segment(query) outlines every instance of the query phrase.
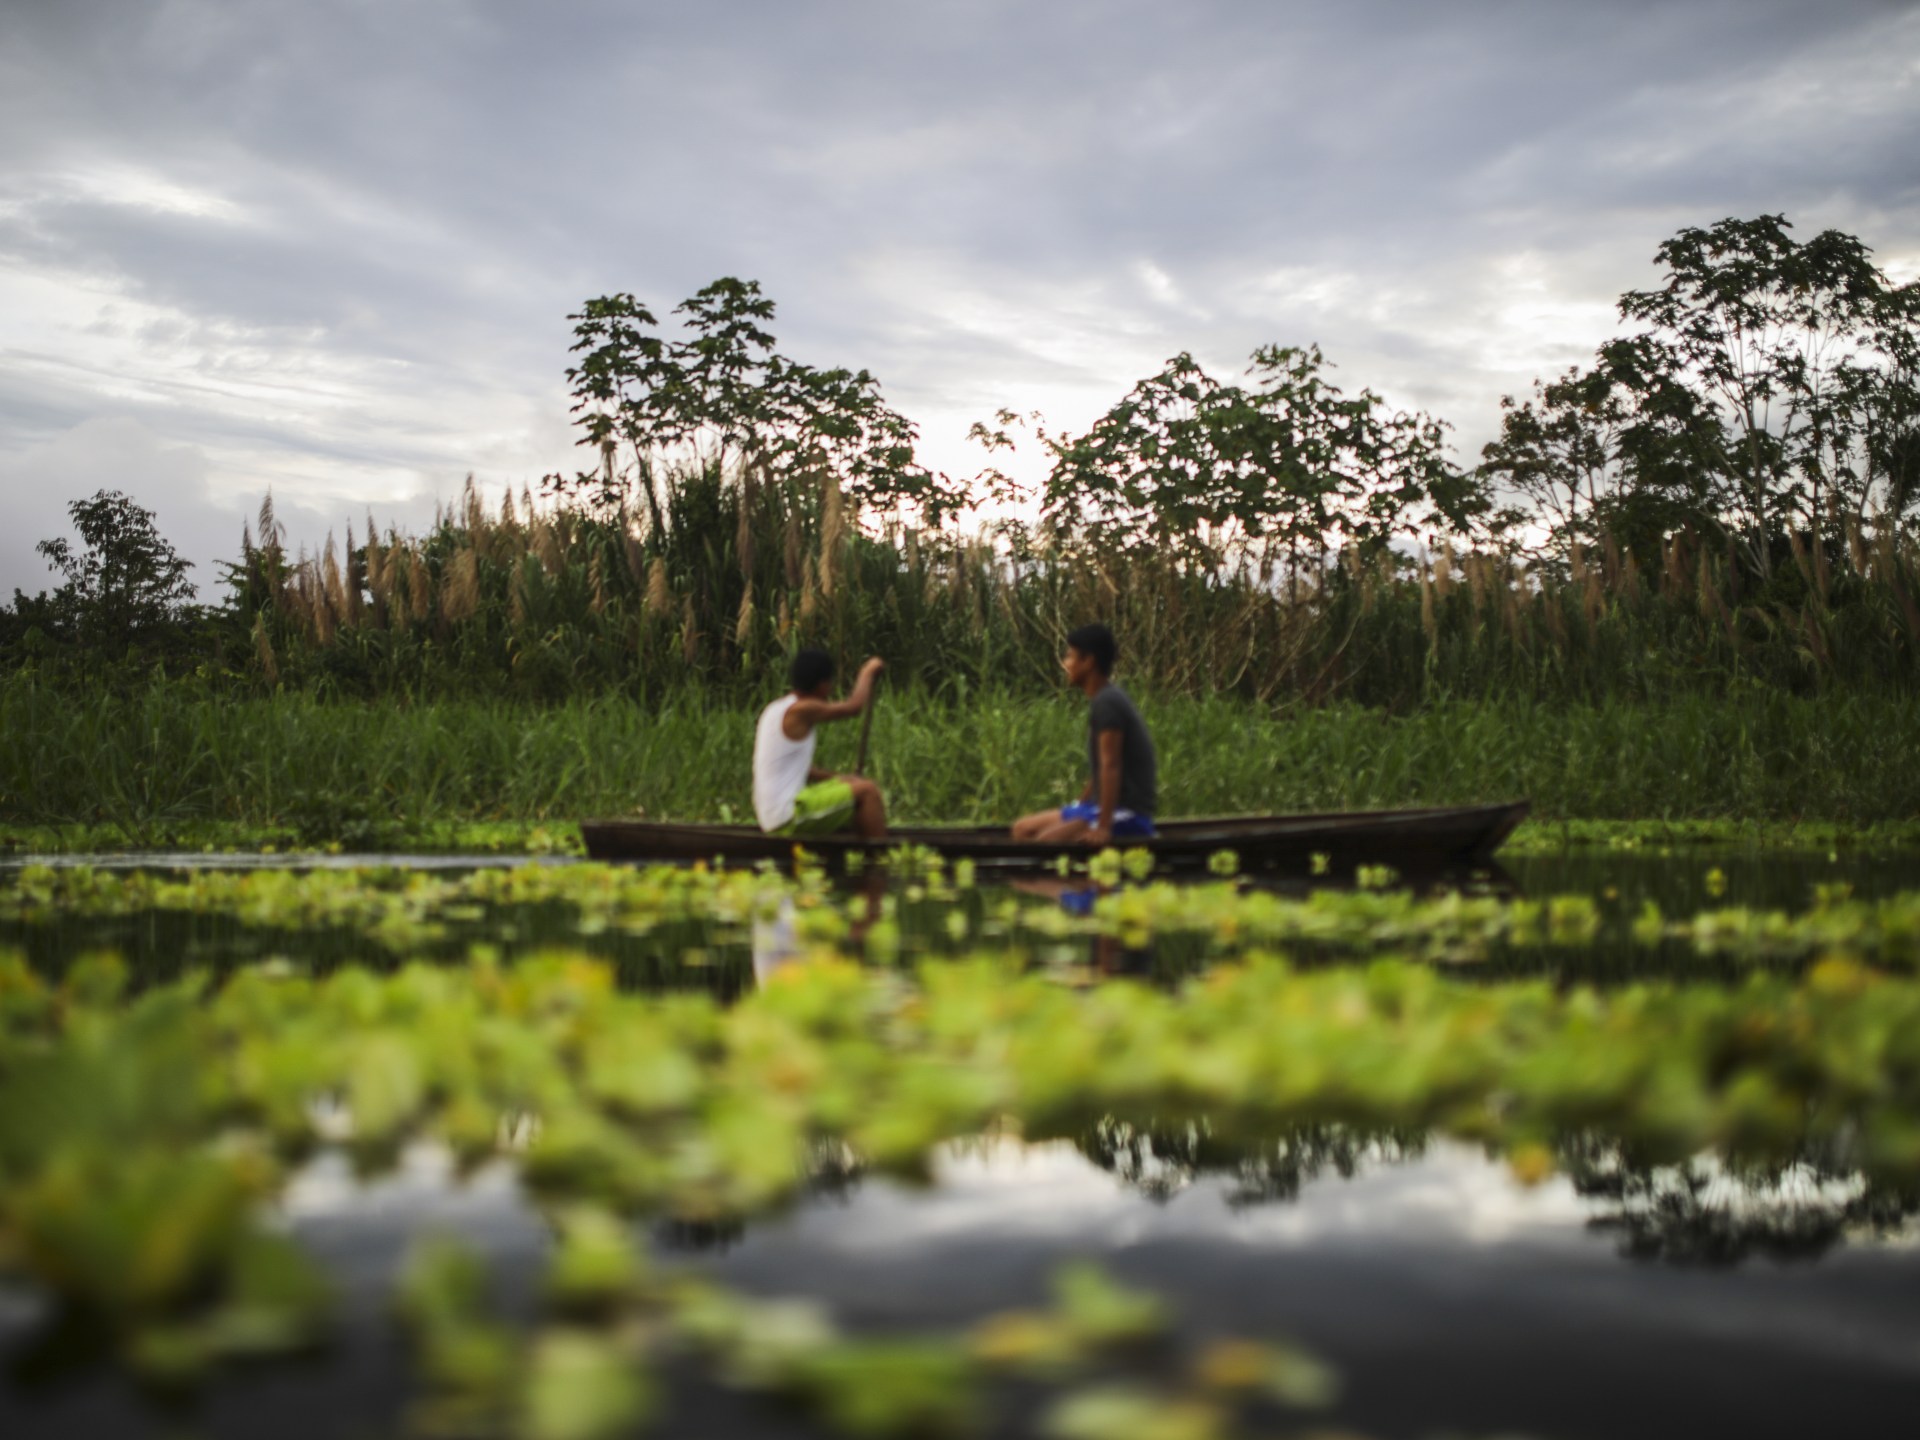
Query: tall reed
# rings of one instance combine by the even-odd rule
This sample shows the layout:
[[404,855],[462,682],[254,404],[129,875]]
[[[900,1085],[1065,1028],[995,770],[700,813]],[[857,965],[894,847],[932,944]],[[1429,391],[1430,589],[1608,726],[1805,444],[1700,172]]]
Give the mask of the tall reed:
[[[592,814],[713,819],[749,816],[753,709],[691,687],[659,694],[644,708],[619,695],[585,696],[539,708],[496,697],[397,704],[329,701],[291,691],[239,700],[217,688],[163,681],[130,692],[80,691],[21,674],[0,682],[0,821],[17,824],[120,823],[136,838],[201,819],[257,826],[508,819],[568,821]],[[1872,821],[1920,814],[1920,709],[1901,696],[1794,697],[1753,685],[1729,695],[1573,704],[1526,699],[1439,700],[1404,716],[1344,703],[1279,711],[1243,699],[1144,692],[1141,701],[1160,754],[1165,815],[1351,808],[1532,796],[1542,814],[1572,818],[1724,817]],[[1084,777],[1084,703],[1072,692],[1041,695],[998,688],[942,697],[923,690],[889,691],[875,713],[870,765],[900,819],[996,821],[1076,793]],[[820,763],[850,767],[858,726],[823,731]]]
[[1229,695],[1268,704],[1351,702],[1407,710],[1442,696],[1660,700],[1751,683],[1803,696],[1854,691],[1912,693],[1920,676],[1920,554],[1888,533],[1867,539],[1856,516],[1846,521],[1847,544],[1807,546],[1763,583],[1722,547],[1682,534],[1639,558],[1609,538],[1555,560],[1440,548],[1427,560],[1384,552],[1283,574],[1262,557],[1243,555],[1200,569],[1156,555],[1114,556],[1067,543],[1010,545],[989,535],[855,522],[834,486],[816,492],[707,471],[681,476],[668,491],[668,523],[652,533],[618,517],[541,506],[527,493],[490,515],[471,490],[426,536],[368,533],[361,547],[288,561],[268,522],[239,567],[225,665],[252,683],[356,696],[505,694],[548,701],[603,691],[647,699],[698,686],[724,698],[758,694],[783,653],[802,641],[827,645],[850,661],[870,652],[888,657],[896,678],[948,695],[1049,687],[1063,634],[1088,617],[1106,618],[1120,635],[1129,675],[1162,694]]

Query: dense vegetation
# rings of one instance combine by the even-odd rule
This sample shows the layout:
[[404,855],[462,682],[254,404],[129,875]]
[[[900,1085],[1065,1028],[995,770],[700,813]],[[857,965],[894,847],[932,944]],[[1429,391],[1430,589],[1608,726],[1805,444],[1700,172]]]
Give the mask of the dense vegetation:
[[[69,1347],[90,1344],[176,1396],[226,1362],[319,1347],[345,1323],[326,1273],[269,1215],[276,1197],[314,1158],[338,1155],[373,1177],[425,1147],[465,1172],[509,1166],[552,1228],[534,1302],[512,1314],[487,1284],[486,1255],[428,1236],[389,1280],[418,1367],[413,1432],[597,1440],[671,1407],[690,1371],[804,1410],[829,1432],[865,1436],[965,1433],[1016,1391],[1044,1399],[1043,1434],[1231,1436],[1267,1414],[1334,1402],[1338,1377],[1272,1337],[1141,1348],[1172,1321],[1164,1301],[1082,1264],[1059,1273],[1047,1304],[911,1336],[846,1334],[816,1307],[728,1293],[685,1262],[652,1264],[643,1221],[736,1225],[872,1173],[919,1178],[944,1143],[1065,1144],[1147,1192],[1171,1166],[1233,1174],[1237,1205],[1283,1201],[1319,1168],[1391,1163],[1444,1140],[1481,1147],[1529,1186],[1563,1172],[1638,1258],[1733,1261],[1748,1253],[1799,1255],[1902,1225],[1920,1203],[1920,1010],[1913,894],[1864,905],[1832,892],[1799,917],[1730,911],[1635,920],[1638,943],[1683,946],[1676,970],[1605,985],[1579,981],[1602,907],[1580,895],[1524,903],[1363,893],[1294,900],[1222,885],[1127,889],[1076,921],[1051,902],[1002,892],[964,908],[966,876],[919,870],[906,888],[847,901],[812,877],[581,865],[438,880],[393,874],[132,876],[30,870],[0,906],[11,939],[80,917],[220,913],[291,938],[328,924],[357,933],[376,962],[315,973],[284,962],[174,977],[85,947],[36,963],[0,948],[0,1262],[50,1309]],[[752,994],[661,993],[577,950],[418,960],[435,928],[490,906],[503,935],[558,901],[580,931],[623,930],[693,974],[712,965],[712,942],[789,909],[795,953]],[[1200,940],[1206,963],[1182,983],[1088,985],[1085,944],[1106,938],[1129,947]],[[916,892],[948,908],[940,960],[902,958],[898,922]],[[1333,963],[1287,963],[1281,948],[1326,953]],[[1503,977],[1483,968],[1500,951],[1521,956]]]
[[[747,814],[751,715],[701,692],[685,689],[640,706],[622,697],[591,697],[535,708],[504,700],[446,700],[400,706],[336,704],[295,693],[244,699],[177,682],[81,695],[27,676],[0,683],[0,831],[32,825],[115,825],[100,840],[151,844],[195,837],[210,822],[251,843],[400,844],[433,822],[519,820],[561,827],[590,814],[719,819]],[[1556,705],[1529,700],[1436,702],[1399,717],[1343,704],[1276,714],[1243,701],[1158,697],[1150,707],[1163,764],[1163,805],[1168,815],[1450,803],[1529,794],[1546,817],[1813,819],[1865,823],[1920,813],[1920,708],[1899,695],[1872,692],[1801,698],[1754,686],[1726,697],[1694,695],[1661,704]],[[901,820],[995,820],[1078,787],[1084,764],[1082,709],[1058,697],[989,694],[947,699],[913,691],[884,698],[873,725],[870,764]],[[851,766],[855,726],[823,737],[822,762]]]
[[793,644],[885,655],[902,698],[882,717],[879,769],[906,816],[1000,817],[1069,782],[1071,711],[1033,703],[1054,687],[1060,636],[1091,615],[1122,635],[1124,672],[1167,737],[1170,811],[1356,804],[1529,792],[1556,814],[1879,818],[1912,813],[1910,699],[1920,672],[1920,288],[1891,284],[1856,239],[1831,231],[1797,243],[1780,216],[1683,231],[1659,249],[1664,284],[1621,298],[1631,333],[1505,412],[1501,436],[1471,470],[1450,459],[1443,423],[1331,385],[1319,351],[1263,347],[1237,385],[1178,355],[1079,437],[1006,412],[975,431],[990,453],[1037,442],[1051,468],[1033,495],[990,466],[964,484],[917,464],[913,430],[865,371],[821,370],[779,355],[757,286],[721,280],[679,307],[677,336],[631,295],[589,300],[575,319],[574,408],[595,467],[486,506],[473,489],[425,535],[351,533],[314,555],[290,554],[268,502],[212,607],[188,604],[180,564],[144,509],[112,493],[74,507],[83,548],[47,543],[66,583],[0,612],[8,752],[0,818],[24,823],[338,820],[332,831],[423,816],[535,817],[590,810],[709,816],[740,807],[747,706],[766,694]]

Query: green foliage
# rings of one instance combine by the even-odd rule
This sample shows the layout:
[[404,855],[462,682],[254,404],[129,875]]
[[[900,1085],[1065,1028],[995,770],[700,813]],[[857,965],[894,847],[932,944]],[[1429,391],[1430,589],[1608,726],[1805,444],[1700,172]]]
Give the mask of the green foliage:
[[191,568],[157,530],[154,514],[117,489],[102,489],[89,498],[73,501],[67,508],[83,547],[77,550],[67,538],[43,539],[36,548],[65,579],[54,592],[30,598],[16,590],[12,612],[0,610],[0,646],[22,645],[28,655],[48,652],[61,645],[73,646],[107,663],[146,662],[175,658],[189,648],[199,611],[186,572]]
[[1320,350],[1269,346],[1254,351],[1251,388],[1220,384],[1183,352],[1094,423],[1087,435],[1050,442],[1055,460],[1045,488],[1044,518],[1053,534],[1065,542],[1135,556],[1170,554],[1208,574],[1233,564],[1250,547],[1265,560],[1277,551],[1293,562],[1353,546],[1370,553],[1394,538],[1465,533],[1487,507],[1475,480],[1446,459],[1443,424],[1425,415],[1388,412],[1382,398],[1368,390],[1350,399],[1323,378]]
[[[338,845],[566,848],[577,821],[594,815],[721,820],[748,814],[753,709],[684,689],[642,707],[614,697],[588,697],[537,710],[498,700],[443,701],[407,707],[330,702],[294,693],[237,700],[185,684],[85,694],[29,677],[0,680],[0,827],[85,826],[94,846],[226,843],[237,833],[254,848]],[[1531,796],[1541,817],[1592,819],[1880,822],[1920,814],[1920,777],[1910,759],[1920,741],[1920,709],[1901,697],[1858,694],[1806,700],[1765,692],[1642,703],[1439,702],[1399,717],[1347,705],[1277,712],[1226,698],[1140,697],[1163,759],[1162,815],[1355,809]],[[1072,696],[1030,697],[999,692],[942,698],[891,690],[874,713],[870,765],[898,821],[1006,821],[1048,798],[1076,793],[1084,778],[1084,714]],[[857,737],[850,726],[823,736],[822,764],[848,768]]]
[[[830,482],[856,501],[888,507],[904,502],[923,508],[935,521],[961,497],[914,460],[914,426],[882,400],[878,381],[866,370],[820,369],[779,356],[769,328],[776,308],[755,283],[728,277],[711,283],[675,309],[687,332],[684,338],[660,335],[653,311],[627,293],[589,299],[574,316],[576,364],[567,371],[583,446],[590,446],[602,462],[598,470],[546,478],[549,491],[585,499],[597,512],[625,521],[637,485],[651,533],[663,534],[683,475],[726,474],[733,465],[747,466],[741,485],[774,480],[790,500],[818,508]],[[676,469],[673,460],[691,454],[691,470]]]
[[[1103,898],[1084,922],[1016,894],[993,897],[981,918],[992,948],[906,970],[863,971],[837,957],[860,949],[842,925],[818,929],[811,958],[738,1003],[622,990],[611,970],[575,952],[304,978],[283,965],[157,984],[104,955],[74,957],[58,984],[0,954],[0,1253],[28,1284],[114,1335],[126,1362],[164,1384],[187,1383],[217,1361],[312,1345],[325,1335],[326,1296],[307,1262],[255,1219],[298,1156],[341,1144],[375,1172],[420,1142],[514,1166],[550,1211],[556,1234],[533,1327],[504,1320],[480,1256],[441,1238],[417,1246],[395,1286],[422,1383],[410,1417],[417,1432],[581,1440],[627,1433],[662,1404],[652,1373],[665,1357],[689,1353],[725,1382],[800,1407],[836,1434],[879,1437],[966,1432],[998,1382],[1070,1387],[1047,1401],[1047,1428],[1058,1435],[1235,1435],[1243,1407],[1323,1408],[1339,1379],[1315,1358],[1269,1338],[1216,1337],[1166,1377],[1166,1303],[1083,1262],[1057,1272],[1047,1306],[984,1317],[958,1335],[850,1336],[805,1301],[748,1299],[647,1259],[636,1218],[760,1215],[853,1164],[918,1175],[935,1146],[987,1132],[1072,1141],[1123,1178],[1141,1163],[1232,1170],[1249,1198],[1285,1194],[1321,1164],[1350,1170],[1373,1135],[1417,1151],[1426,1130],[1483,1145],[1529,1184],[1563,1167],[1635,1245],[1714,1257],[1744,1243],[1699,1204],[1700,1174],[1855,1176],[1846,1223],[1898,1224],[1920,1192],[1920,895],[1864,903],[1831,889],[1796,917],[1725,910],[1651,923],[1659,941],[1760,967],[1730,982],[1644,981],[1602,989],[1556,980],[1460,979],[1413,959],[1475,959],[1497,942],[1578,952],[1592,943],[1598,907],[1582,895],[1516,902],[1361,891],[1291,898],[1220,885],[1145,885]],[[838,913],[819,877],[581,865],[409,880],[389,872],[184,877],[28,870],[12,890],[13,918],[225,908],[292,929],[338,914],[377,934],[395,907],[426,923],[477,903],[573,904],[578,925],[658,926],[695,911],[737,925],[780,904]],[[1069,984],[1025,958],[1072,933],[1175,939],[1199,930],[1221,962],[1177,987]],[[1804,1220],[1759,1242],[1789,1254],[1829,1233]],[[951,906],[965,895],[931,865],[909,882]],[[1303,968],[1277,954],[1336,951],[1358,963]]]

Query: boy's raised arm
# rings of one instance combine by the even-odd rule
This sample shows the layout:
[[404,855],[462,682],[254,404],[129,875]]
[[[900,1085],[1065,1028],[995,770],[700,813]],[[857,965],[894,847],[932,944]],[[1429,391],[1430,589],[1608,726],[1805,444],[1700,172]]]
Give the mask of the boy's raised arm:
[[885,665],[879,657],[871,657],[862,666],[852,690],[846,698],[839,700],[800,699],[795,701],[789,712],[794,721],[808,730],[817,724],[843,719],[862,713],[871,701],[875,678]]

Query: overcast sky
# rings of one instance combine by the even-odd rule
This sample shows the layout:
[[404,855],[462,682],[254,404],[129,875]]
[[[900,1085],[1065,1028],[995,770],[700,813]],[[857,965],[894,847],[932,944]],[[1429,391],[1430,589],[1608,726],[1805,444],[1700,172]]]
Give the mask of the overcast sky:
[[149,505],[206,582],[269,486],[300,543],[365,512],[417,525],[472,472],[493,491],[574,464],[564,382],[569,312],[586,296],[630,289],[661,312],[722,274],[758,279],[778,305],[781,349],[799,360],[870,368],[922,433],[925,462],[970,475],[966,426],[1004,404],[1079,429],[1177,350],[1231,376],[1259,343],[1322,344],[1342,383],[1444,416],[1469,460],[1495,427],[1500,396],[1581,359],[1612,332],[1618,292],[1652,281],[1651,252],[1679,226],[1783,210],[1803,236],[1832,225],[1860,235],[1896,275],[1920,275],[1920,7],[1891,0],[1337,0],[818,0],[547,0],[0,0],[0,596],[49,583],[33,541],[63,531],[65,502],[112,484]]

